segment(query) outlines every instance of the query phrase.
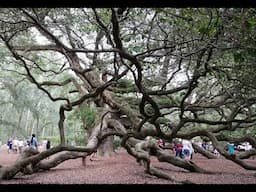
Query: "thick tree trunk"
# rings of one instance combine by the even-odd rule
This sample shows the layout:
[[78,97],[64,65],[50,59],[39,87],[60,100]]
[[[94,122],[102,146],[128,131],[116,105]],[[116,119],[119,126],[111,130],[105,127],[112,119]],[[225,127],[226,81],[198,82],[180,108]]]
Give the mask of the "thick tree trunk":
[[114,137],[113,136],[109,136],[109,137],[105,139],[105,142],[104,140],[102,144],[98,149],[98,153],[96,153],[100,156],[112,156],[114,152],[114,148],[113,141]]
[[[113,154],[114,150],[113,141],[113,137],[109,137],[104,141],[102,143],[98,148],[97,154],[101,156],[106,156],[104,155],[110,156]],[[105,109],[107,109],[102,111],[105,111],[110,110],[111,112],[111,107],[107,107],[109,106],[103,102],[103,98],[99,96],[96,99],[96,104],[89,103],[91,104],[88,104],[95,107],[97,106]],[[87,80],[98,86],[99,86],[100,82],[96,79],[98,78],[95,73],[90,72],[87,76]],[[82,95],[86,94],[86,90],[83,86],[85,85],[79,85],[74,79],[73,82],[74,84]],[[95,128],[86,127],[86,134],[88,139],[92,136],[92,132],[93,132]],[[104,119],[103,124],[101,127],[102,134],[106,133],[105,132],[109,131],[108,128],[104,123],[105,120]],[[105,115],[109,118],[111,118],[110,114]],[[83,122],[84,126],[86,126],[85,124],[87,123]],[[98,121],[101,121],[101,118],[99,118]],[[83,163],[85,160],[86,159],[83,159]],[[82,103],[81,107],[83,105]],[[97,124],[96,128],[98,126]],[[98,131],[97,129],[96,132]]]
[[[102,141],[101,145],[98,147],[97,154],[100,156],[111,156],[114,152],[114,147],[113,143],[114,137],[112,136],[110,136],[108,137]],[[107,110],[103,110],[105,111],[101,116],[100,128],[100,135],[103,135],[111,131],[111,130],[108,125],[108,120],[111,119],[112,116],[111,115]]]

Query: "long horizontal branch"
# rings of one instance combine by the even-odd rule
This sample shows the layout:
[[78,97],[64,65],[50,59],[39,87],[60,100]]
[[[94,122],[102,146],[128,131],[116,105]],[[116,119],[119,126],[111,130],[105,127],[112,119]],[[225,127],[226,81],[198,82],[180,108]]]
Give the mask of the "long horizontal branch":
[[198,123],[202,124],[215,125],[225,125],[233,123],[251,123],[255,122],[255,119],[250,119],[252,120],[245,119],[241,120],[239,119],[235,119],[224,121],[214,121],[203,119],[194,119],[184,118],[185,123]]
[[22,51],[26,52],[35,51],[56,51],[61,52],[61,49],[59,48],[54,44],[49,44],[45,45],[27,45],[25,46],[13,45],[13,49],[16,51]]
[[165,95],[172,94],[178,92],[182,90],[188,89],[189,87],[189,85],[187,84],[183,84],[185,85],[179,86],[179,87],[168,90],[161,90],[151,91],[147,91],[147,94],[152,95]]
[[63,86],[71,82],[72,82],[72,78],[70,78],[68,79],[64,80],[66,81],[60,82],[46,81],[39,83],[41,86]]

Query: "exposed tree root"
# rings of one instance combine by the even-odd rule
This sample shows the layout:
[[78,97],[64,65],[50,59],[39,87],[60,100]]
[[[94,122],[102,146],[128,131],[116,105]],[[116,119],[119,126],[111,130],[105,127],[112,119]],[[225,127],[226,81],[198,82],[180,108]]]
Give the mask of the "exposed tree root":
[[188,180],[180,181],[175,179],[174,177],[170,176],[167,174],[158,170],[155,168],[151,166],[150,168],[151,169],[146,171],[148,174],[156,176],[156,177],[172,181],[176,183],[187,184],[194,184],[194,183]]
[[[58,146],[49,150],[39,153],[39,152],[35,150],[30,148],[24,151],[14,164],[14,165],[6,167],[1,167],[0,170],[0,179],[12,179],[17,173],[21,172],[25,174],[31,174],[39,171],[40,170],[48,170],[53,167],[55,167],[59,164],[69,159],[73,159],[82,157],[86,155],[90,155],[95,150],[88,148],[76,148],[68,146]],[[52,155],[62,151],[66,151],[68,150],[72,152],[65,152],[56,156],[55,158],[47,162],[42,162],[42,160]],[[83,151],[81,152],[73,152],[75,151]]]

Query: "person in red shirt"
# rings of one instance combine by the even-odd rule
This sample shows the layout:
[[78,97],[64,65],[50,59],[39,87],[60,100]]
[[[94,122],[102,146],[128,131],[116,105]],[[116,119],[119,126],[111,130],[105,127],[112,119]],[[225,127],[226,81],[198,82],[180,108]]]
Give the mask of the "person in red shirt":
[[181,158],[182,158],[182,150],[183,146],[181,142],[177,142],[174,147],[175,149],[176,155],[174,156],[178,157],[177,156]]

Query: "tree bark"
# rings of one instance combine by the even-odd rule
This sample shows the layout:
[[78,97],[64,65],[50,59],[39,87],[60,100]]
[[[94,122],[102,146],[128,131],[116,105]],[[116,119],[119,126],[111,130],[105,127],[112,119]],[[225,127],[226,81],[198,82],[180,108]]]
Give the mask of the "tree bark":
[[212,153],[208,151],[193,143],[192,142],[193,149],[194,147],[195,152],[197,152],[201,154],[209,159],[217,159],[218,157]]

